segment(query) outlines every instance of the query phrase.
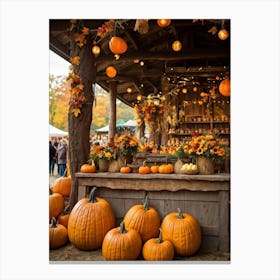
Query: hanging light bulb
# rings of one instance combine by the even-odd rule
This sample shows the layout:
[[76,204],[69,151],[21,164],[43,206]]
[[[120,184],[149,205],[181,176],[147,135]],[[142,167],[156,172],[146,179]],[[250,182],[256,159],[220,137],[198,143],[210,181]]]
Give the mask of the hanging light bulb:
[[128,94],[129,93],[133,92],[132,91],[132,90],[129,86],[127,89]]
[[158,19],[157,22],[158,25],[163,28],[169,26],[171,22],[171,20],[169,19]]
[[138,95],[137,98],[138,101],[141,101],[142,97],[141,95]]
[[227,30],[223,28],[223,29],[220,30],[218,34],[219,39],[222,40],[226,40],[229,36],[229,34]]
[[98,56],[100,53],[100,47],[96,45],[94,45],[92,49],[92,53],[96,56]]
[[185,88],[183,88],[182,91],[182,93],[186,94],[187,93],[187,89]]
[[175,40],[177,41],[174,41],[172,45],[172,49],[177,52],[181,50],[182,46],[181,42],[179,40]]

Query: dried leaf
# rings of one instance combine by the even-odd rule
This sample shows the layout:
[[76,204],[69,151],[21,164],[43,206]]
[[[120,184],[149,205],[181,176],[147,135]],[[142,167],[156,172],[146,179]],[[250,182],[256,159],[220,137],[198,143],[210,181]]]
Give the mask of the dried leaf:
[[216,34],[218,30],[216,26],[214,26],[208,30],[209,33],[213,33],[211,34],[214,35]]
[[79,117],[78,116],[81,112],[79,108],[74,108],[73,110],[72,108],[72,113],[73,113],[75,117]]
[[71,58],[70,57],[70,61],[72,64],[79,65],[80,65],[80,56],[76,56]]

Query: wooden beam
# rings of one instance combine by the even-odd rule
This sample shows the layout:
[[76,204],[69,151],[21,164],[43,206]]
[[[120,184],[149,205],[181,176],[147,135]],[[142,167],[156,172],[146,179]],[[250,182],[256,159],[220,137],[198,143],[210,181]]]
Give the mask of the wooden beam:
[[62,44],[55,38],[51,36],[50,37],[49,44],[49,48],[58,55],[63,58],[68,62],[70,61],[70,51],[66,46]]
[[108,138],[109,142],[112,142],[116,133],[116,105],[117,87],[117,81],[111,81],[109,85],[110,110],[109,113],[109,127]]
[[96,59],[97,71],[100,71],[110,65],[118,66],[118,64],[123,64],[124,62],[131,63],[136,59],[142,60],[159,61],[169,61],[192,60],[202,59],[219,58],[226,58],[230,56],[229,52],[226,48],[222,49],[216,49],[190,49],[185,53],[163,53],[141,52],[132,52],[125,54],[123,54],[119,60],[112,60],[112,58],[107,56],[101,56]]

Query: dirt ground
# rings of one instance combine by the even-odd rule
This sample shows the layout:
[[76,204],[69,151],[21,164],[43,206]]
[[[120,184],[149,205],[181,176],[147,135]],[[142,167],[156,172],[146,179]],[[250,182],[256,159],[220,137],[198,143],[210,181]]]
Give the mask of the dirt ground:
[[[49,255],[49,260],[51,263],[60,262],[76,262],[74,261],[82,262],[80,261],[87,262],[97,261],[99,262],[104,261],[102,254],[100,249],[92,251],[84,251],[79,249],[75,247],[69,242],[67,245],[55,250],[50,250]],[[199,252],[193,256],[185,258],[175,257],[174,261],[224,261],[230,261],[230,254],[222,252]],[[51,187],[55,180],[59,177],[57,173],[57,168],[55,168],[54,176],[49,175],[49,184]],[[139,262],[143,262],[143,260],[139,259]]]

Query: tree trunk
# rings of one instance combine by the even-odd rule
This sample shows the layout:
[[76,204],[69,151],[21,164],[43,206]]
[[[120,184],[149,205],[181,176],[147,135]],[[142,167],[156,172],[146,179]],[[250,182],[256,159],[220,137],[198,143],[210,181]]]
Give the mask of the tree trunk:
[[92,86],[95,80],[96,74],[96,68],[94,62],[94,57],[91,51],[91,46],[89,42],[82,47],[79,47],[71,35],[71,50],[70,57],[80,56],[80,65],[74,65],[75,71],[80,77],[81,81],[84,86],[84,93],[86,100],[85,100],[81,109],[81,113],[76,118],[69,107],[68,119],[69,131],[69,155],[72,184],[69,202],[69,208],[72,209],[76,203],[78,198],[78,183],[74,173],[81,171],[80,170],[81,165],[87,163],[90,150],[90,128],[92,120],[92,110],[94,98],[94,94],[92,90]]

